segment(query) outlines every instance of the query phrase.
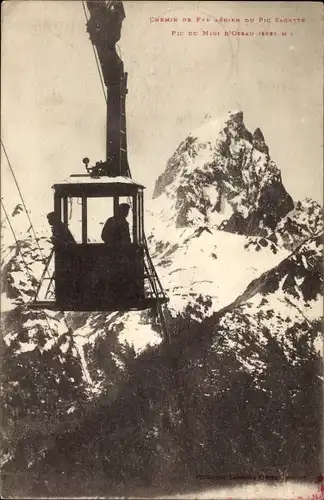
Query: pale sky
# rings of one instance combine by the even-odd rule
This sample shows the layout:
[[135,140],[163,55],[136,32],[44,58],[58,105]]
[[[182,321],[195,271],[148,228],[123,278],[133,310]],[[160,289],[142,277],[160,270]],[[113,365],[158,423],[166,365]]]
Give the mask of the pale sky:
[[[257,126],[263,131],[272,158],[281,170],[284,184],[294,199],[311,197],[322,203],[323,125],[322,6],[320,2],[296,2],[142,1],[124,1],[126,17],[123,23],[120,47],[128,78],[127,115],[129,159],[133,177],[147,186],[147,198],[151,196],[155,181],[180,142],[193,130],[200,126],[206,118],[215,119],[234,109],[242,109],[246,126],[252,133]],[[91,44],[86,29],[83,9],[80,0],[10,0],[2,6],[2,137],[28,205],[35,217],[52,209],[52,184],[76,172],[83,171],[82,157],[89,156],[93,162],[105,159],[105,104]],[[9,208],[19,201],[11,181],[6,163],[2,155],[2,195]],[[267,17],[306,18],[304,23],[245,23],[245,17]],[[286,32],[288,36],[224,36],[224,30]],[[209,16],[212,22],[183,24],[182,17]],[[178,17],[178,24],[150,22],[150,17]],[[215,16],[240,18],[240,24],[214,22]],[[200,36],[201,29],[220,32],[220,36]],[[172,36],[172,30],[185,32],[184,36]],[[189,36],[187,31],[199,31],[199,36]]]

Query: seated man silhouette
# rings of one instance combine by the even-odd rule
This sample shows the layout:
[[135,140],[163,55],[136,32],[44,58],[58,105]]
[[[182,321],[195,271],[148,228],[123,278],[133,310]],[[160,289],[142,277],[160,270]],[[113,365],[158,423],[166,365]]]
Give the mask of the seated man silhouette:
[[68,250],[71,246],[77,244],[72,234],[66,225],[61,222],[60,218],[56,212],[52,212],[47,215],[48,222],[51,226],[52,232],[52,236],[51,240],[53,244],[55,249]]
[[129,213],[130,205],[126,203],[121,203],[118,207],[117,213],[112,217],[107,220],[103,228],[101,235],[102,240],[107,244],[118,246],[131,243],[130,233],[129,229],[129,225],[126,219]]
[[64,302],[75,301],[79,296],[79,283],[78,276],[81,275],[79,259],[74,254],[74,252],[69,252],[76,246],[76,242],[72,234],[66,225],[62,223],[57,213],[52,212],[47,215],[47,218],[52,230],[52,236],[51,240],[53,244],[55,251],[60,251],[56,255],[57,261],[59,268],[58,274],[60,275],[59,284],[56,289],[58,294]]

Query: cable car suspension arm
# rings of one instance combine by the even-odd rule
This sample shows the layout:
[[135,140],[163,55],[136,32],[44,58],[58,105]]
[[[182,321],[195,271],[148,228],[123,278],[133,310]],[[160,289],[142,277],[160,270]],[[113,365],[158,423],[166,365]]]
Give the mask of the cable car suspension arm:
[[[100,78],[102,84],[102,78],[107,89],[107,119],[106,158],[105,162],[97,162],[95,166],[87,170],[94,175],[121,176],[130,177],[130,170],[127,157],[126,123],[125,101],[127,92],[127,75],[124,71],[124,65],[116,50],[116,43],[120,40],[122,22],[125,17],[124,7],[122,1],[116,0],[107,2],[102,0],[98,1],[91,0],[86,2],[90,15],[89,20],[83,4],[84,11],[87,22],[87,30],[94,48],[95,56]],[[102,77],[99,68],[98,61],[99,60],[102,72]]]

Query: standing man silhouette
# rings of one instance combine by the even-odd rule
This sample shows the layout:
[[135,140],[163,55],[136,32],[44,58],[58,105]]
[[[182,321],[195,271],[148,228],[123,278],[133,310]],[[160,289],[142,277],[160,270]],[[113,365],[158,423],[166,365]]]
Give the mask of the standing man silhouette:
[[129,224],[126,219],[129,213],[130,205],[126,203],[119,204],[118,210],[115,216],[109,218],[106,222],[103,228],[101,236],[102,240],[107,244],[119,246],[126,244],[131,243],[130,233],[129,228]]

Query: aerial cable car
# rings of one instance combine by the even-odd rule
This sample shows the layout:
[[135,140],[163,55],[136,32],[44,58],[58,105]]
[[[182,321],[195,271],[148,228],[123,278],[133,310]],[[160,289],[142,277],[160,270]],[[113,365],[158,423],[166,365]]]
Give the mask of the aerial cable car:
[[[64,311],[120,311],[141,310],[159,307],[168,301],[155,270],[149,254],[144,233],[144,186],[132,180],[127,157],[127,148],[125,102],[127,91],[127,75],[124,71],[123,62],[117,54],[115,45],[120,38],[122,21],[125,17],[122,1],[111,1],[107,2],[90,0],[87,4],[90,16],[87,22],[87,28],[91,41],[96,48],[108,94],[107,105],[107,123],[106,160],[97,162],[94,166],[89,166],[89,158],[83,159],[86,172],[79,174],[73,174],[62,182],[54,184],[54,212],[48,216],[53,228],[58,227],[69,239],[62,245],[55,245],[47,262],[34,301],[30,306],[34,308],[42,308]],[[93,199],[110,200],[113,208],[113,217],[109,220],[112,226],[126,205],[120,202],[125,199],[129,202],[127,207],[132,209],[132,231],[127,240],[121,241],[111,240],[93,243],[88,238],[90,221],[88,215],[88,205]],[[81,200],[81,241],[75,241],[69,229],[68,203],[76,198]],[[49,281],[44,297],[40,299],[48,275]],[[50,276],[49,269],[54,258],[54,274]],[[54,286],[54,300],[50,300],[51,286]]]

